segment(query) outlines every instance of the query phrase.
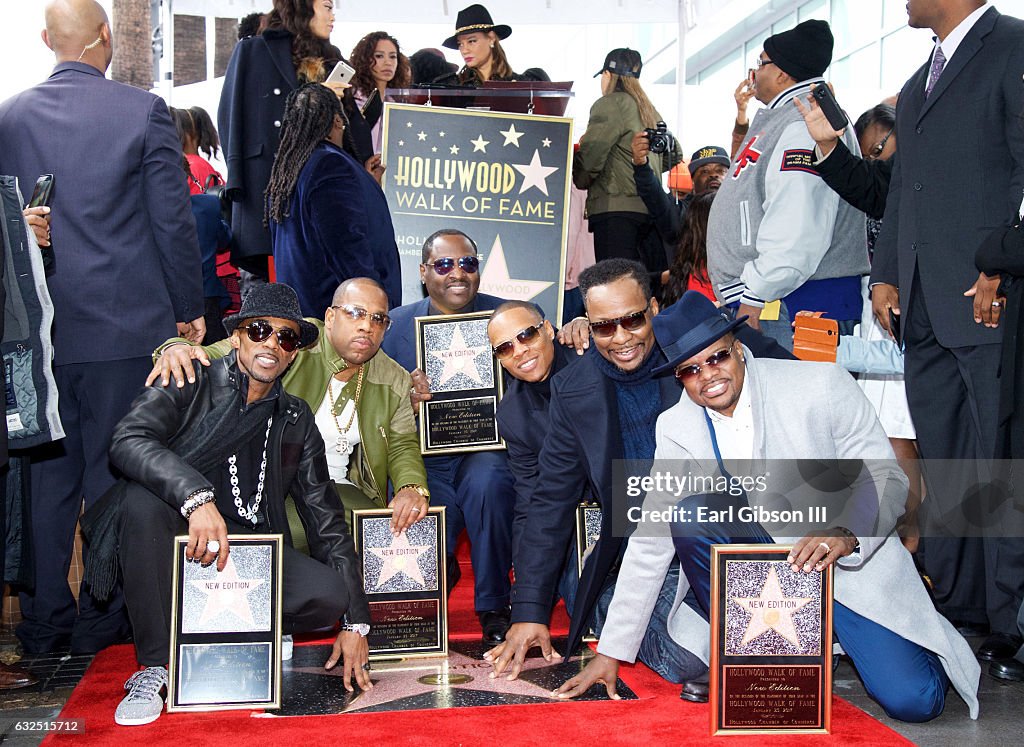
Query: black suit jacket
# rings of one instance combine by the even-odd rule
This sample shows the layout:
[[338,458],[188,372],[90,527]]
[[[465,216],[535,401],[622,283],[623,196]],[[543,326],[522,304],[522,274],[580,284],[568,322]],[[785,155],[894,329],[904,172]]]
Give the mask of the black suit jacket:
[[897,103],[896,132],[898,146],[882,229],[875,246],[871,283],[885,282],[899,287],[901,308],[906,315],[911,308],[914,273],[918,271],[934,335],[945,348],[999,343],[1002,332],[973,322],[973,299],[962,296],[979,278],[973,256],[985,238],[1000,226],[1008,226],[1017,214],[1024,188],[1024,21],[1001,14],[992,7],[973,26],[946,65],[929,98],[924,93],[931,58],[907,81]]
[[550,379],[561,371],[574,365],[581,357],[573,350],[554,341],[553,369],[547,382],[529,383],[510,377],[506,391],[497,409],[497,420],[500,434],[506,443],[509,468],[513,475],[516,497],[513,530],[513,555],[515,556],[527,515],[532,496],[537,488],[539,456],[548,430],[548,413],[550,402]]

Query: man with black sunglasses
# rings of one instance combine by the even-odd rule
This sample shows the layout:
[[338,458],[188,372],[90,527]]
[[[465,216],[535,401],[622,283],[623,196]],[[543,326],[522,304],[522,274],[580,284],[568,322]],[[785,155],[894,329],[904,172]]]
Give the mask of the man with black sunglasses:
[[[761,359],[736,338],[746,319],[733,319],[696,292],[689,292],[652,325],[665,356],[655,375],[673,373],[687,394],[657,419],[657,463],[691,473],[747,478],[752,461],[768,486],[766,490],[724,494],[649,492],[641,508],[650,517],[677,506],[698,516],[700,508],[712,508],[717,516],[740,516],[736,519],[668,523],[641,518],[629,541],[596,658],[555,692],[561,698],[577,697],[598,681],[614,696],[619,661],[633,661],[655,607],[654,594],[680,559],[684,574],[669,592],[679,602],[666,620],[672,639],[706,660],[709,656],[711,588],[711,546],[721,543],[792,544],[784,573],[810,573],[834,565],[834,630],[845,653],[849,654],[867,690],[892,718],[910,722],[925,722],[940,715],[951,683],[977,718],[979,665],[965,639],[936,610],[894,528],[906,498],[907,482],[870,403],[846,371],[832,364]],[[859,465],[844,493],[833,484],[814,499],[828,508],[828,523],[743,521],[740,509],[769,505],[781,495],[798,503],[809,482],[805,466],[813,463]]]
[[[513,481],[504,451],[486,451],[450,456],[430,456],[425,458],[427,481],[434,504],[446,506],[449,593],[460,575],[455,554],[457,541],[463,529],[467,530],[471,544],[471,556],[475,579],[475,608],[480,619],[485,642],[496,643],[502,641],[509,624],[509,599],[514,495]],[[453,229],[441,229],[427,238],[423,246],[420,278],[427,294],[426,298],[391,310],[393,324],[384,339],[382,349],[412,374],[414,407],[429,396],[429,382],[416,363],[415,317],[493,310],[505,300],[478,292],[480,280],[478,251],[475,242],[463,232]]]
[[[602,507],[601,537],[585,563],[573,604],[567,656],[576,649],[584,632],[592,626],[599,631],[615,586],[616,567],[624,549],[623,537],[613,532],[614,521],[627,522],[614,516],[612,466],[614,460],[650,461],[654,455],[654,425],[659,414],[680,400],[680,387],[671,377],[653,378],[653,370],[666,361],[654,336],[652,321],[660,311],[651,293],[647,270],[637,262],[609,258],[583,271],[578,278],[594,340],[587,353],[552,377],[548,405],[531,424],[545,435],[532,439],[536,462],[534,482],[523,517],[517,517],[515,564],[516,584],[512,593],[512,624],[505,643],[484,654],[499,675],[511,666],[509,678],[517,678],[529,649],[538,645],[548,661],[557,658],[552,648],[548,623],[561,569],[560,562],[571,540],[576,505],[585,488]],[[685,685],[688,699],[706,700],[705,663],[669,638],[665,624],[672,607],[679,571],[678,564],[666,579],[640,649],[639,658],[664,678]],[[792,357],[779,346],[749,328],[739,334],[768,357]]]
[[[230,557],[228,534],[283,533],[285,540],[281,586],[285,632],[306,632],[343,622],[326,669],[343,660],[345,688],[351,691],[353,677],[361,689],[370,689],[367,639],[370,617],[356,552],[328,472],[324,441],[308,404],[282,387],[281,377],[301,351],[315,347],[320,333],[316,325],[302,318],[296,293],[288,286],[267,283],[249,292],[239,313],[224,320],[232,352],[207,367],[193,366],[191,381],[182,387],[147,386],[115,429],[110,460],[126,476],[83,517],[82,525],[92,549],[84,577],[99,599],[110,593],[119,565],[139,662],[144,667],[126,682],[127,695],[116,710],[115,721],[122,725],[146,724],[160,716],[167,681],[172,583],[172,546],[175,535],[188,533],[187,559],[225,570]],[[309,556],[293,548],[285,499],[289,496],[298,511],[310,551]]]
[[[388,313],[388,297],[380,284],[369,278],[346,279],[336,290],[323,320],[306,319],[323,333],[320,343],[300,350],[281,381],[287,391],[306,401],[313,413],[327,447],[328,470],[346,511],[346,519],[351,523],[351,510],[390,507],[394,510],[392,530],[399,533],[427,514],[429,494],[413,416],[408,399],[411,382],[408,372],[380,350],[381,341],[392,323]],[[191,359],[199,359],[204,365],[231,352],[226,340],[204,348],[189,346],[185,340],[175,338],[156,351],[156,364],[147,384],[159,379],[165,387],[173,380],[180,387],[195,380]],[[248,337],[263,336],[266,326],[254,321],[247,326]],[[389,479],[394,489],[389,503]]]

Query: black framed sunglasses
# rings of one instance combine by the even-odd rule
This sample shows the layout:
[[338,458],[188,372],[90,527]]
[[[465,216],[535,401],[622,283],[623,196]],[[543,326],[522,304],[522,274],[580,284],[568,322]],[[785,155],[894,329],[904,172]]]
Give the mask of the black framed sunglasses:
[[300,334],[289,328],[282,328],[277,330],[268,322],[264,320],[255,320],[241,327],[246,330],[249,340],[255,343],[260,343],[265,341],[276,332],[277,342],[280,348],[287,352],[291,352],[302,346]]
[[717,368],[730,358],[735,342],[728,347],[728,348],[718,351],[707,358],[704,364],[692,364],[684,367],[682,366],[676,368],[674,372],[675,378],[682,383],[689,381],[698,376],[704,367]]
[[380,312],[370,312],[366,309],[357,306],[346,304],[340,305],[333,305],[329,308],[342,311],[347,316],[354,321],[359,321],[368,318],[371,324],[378,327],[382,327],[385,332],[390,328],[392,321],[386,313]]
[[514,340],[518,340],[523,345],[529,345],[539,337],[540,329],[537,325],[533,325],[518,332],[513,339],[507,340],[492,348],[493,353],[496,359],[501,360],[507,358],[513,354],[514,350]]
[[433,263],[424,263],[423,266],[430,267],[439,275],[443,276],[452,272],[457,264],[464,272],[472,274],[478,272],[480,260],[478,256],[474,255],[467,255],[457,259],[449,257],[438,258]]
[[618,318],[597,322],[590,322],[589,326],[593,334],[600,337],[610,337],[614,335],[618,326],[620,326],[627,331],[635,331],[643,327],[647,320],[646,315],[650,307],[650,303],[648,303],[643,310],[632,313]]

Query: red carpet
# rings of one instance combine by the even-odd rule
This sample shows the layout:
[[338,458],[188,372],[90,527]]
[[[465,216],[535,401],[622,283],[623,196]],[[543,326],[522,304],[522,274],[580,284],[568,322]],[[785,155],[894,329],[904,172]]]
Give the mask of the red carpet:
[[[49,736],[44,744],[66,743],[106,745],[121,744],[193,744],[198,746],[235,744],[258,745],[300,744],[304,747],[350,745],[504,745],[545,747],[588,744],[633,745],[640,743],[692,745],[716,741],[731,745],[913,745],[909,741],[841,699],[834,698],[832,724],[834,733],[829,737],[806,736],[709,738],[709,707],[679,701],[679,687],[666,682],[642,665],[623,667],[621,676],[641,700],[545,704],[281,718],[254,718],[247,710],[202,714],[165,714],[149,726],[125,728],[113,724],[113,713],[123,693],[122,684],[135,668],[134,651],[130,646],[116,646],[99,654],[62,711],[62,718],[85,718],[84,735]],[[478,637],[480,628],[472,611],[472,576],[467,555],[460,546],[463,576],[451,597],[450,622],[452,637]],[[553,625],[553,634],[567,635],[568,619],[560,606]]]

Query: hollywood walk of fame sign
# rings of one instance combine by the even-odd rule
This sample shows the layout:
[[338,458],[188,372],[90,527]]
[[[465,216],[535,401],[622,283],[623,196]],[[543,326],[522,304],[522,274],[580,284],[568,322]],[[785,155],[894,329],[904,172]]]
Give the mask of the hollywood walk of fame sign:
[[175,537],[174,553],[171,639],[169,661],[168,711],[221,710],[248,708],[276,709],[281,703],[281,593],[282,535],[229,535],[229,554],[224,570],[218,573],[215,563],[205,567],[185,559],[188,536]]
[[427,515],[398,536],[393,536],[390,527],[391,509],[361,509],[353,511],[355,544],[362,559],[362,578],[370,609],[371,625],[368,640],[371,660],[444,656],[448,651],[446,575],[445,507],[429,508]]
[[790,547],[775,544],[713,545],[711,561],[711,637],[710,688],[711,734],[830,733],[832,679],[832,566],[821,572],[794,572],[786,561]]
[[500,365],[493,356],[487,333],[487,324],[491,311],[452,315],[416,317],[417,366],[424,371],[430,381],[432,399],[421,404],[419,427],[421,451],[424,455],[500,449],[505,447],[497,429],[496,408],[504,392]]
[[481,257],[480,291],[494,296],[537,303],[557,327],[560,320],[564,285],[572,150],[572,119],[566,118],[390,103],[384,109],[383,160],[387,167],[382,185],[390,207],[402,264],[403,303],[409,303],[424,297],[419,275],[422,247],[427,237],[441,228],[460,229],[475,240]]

